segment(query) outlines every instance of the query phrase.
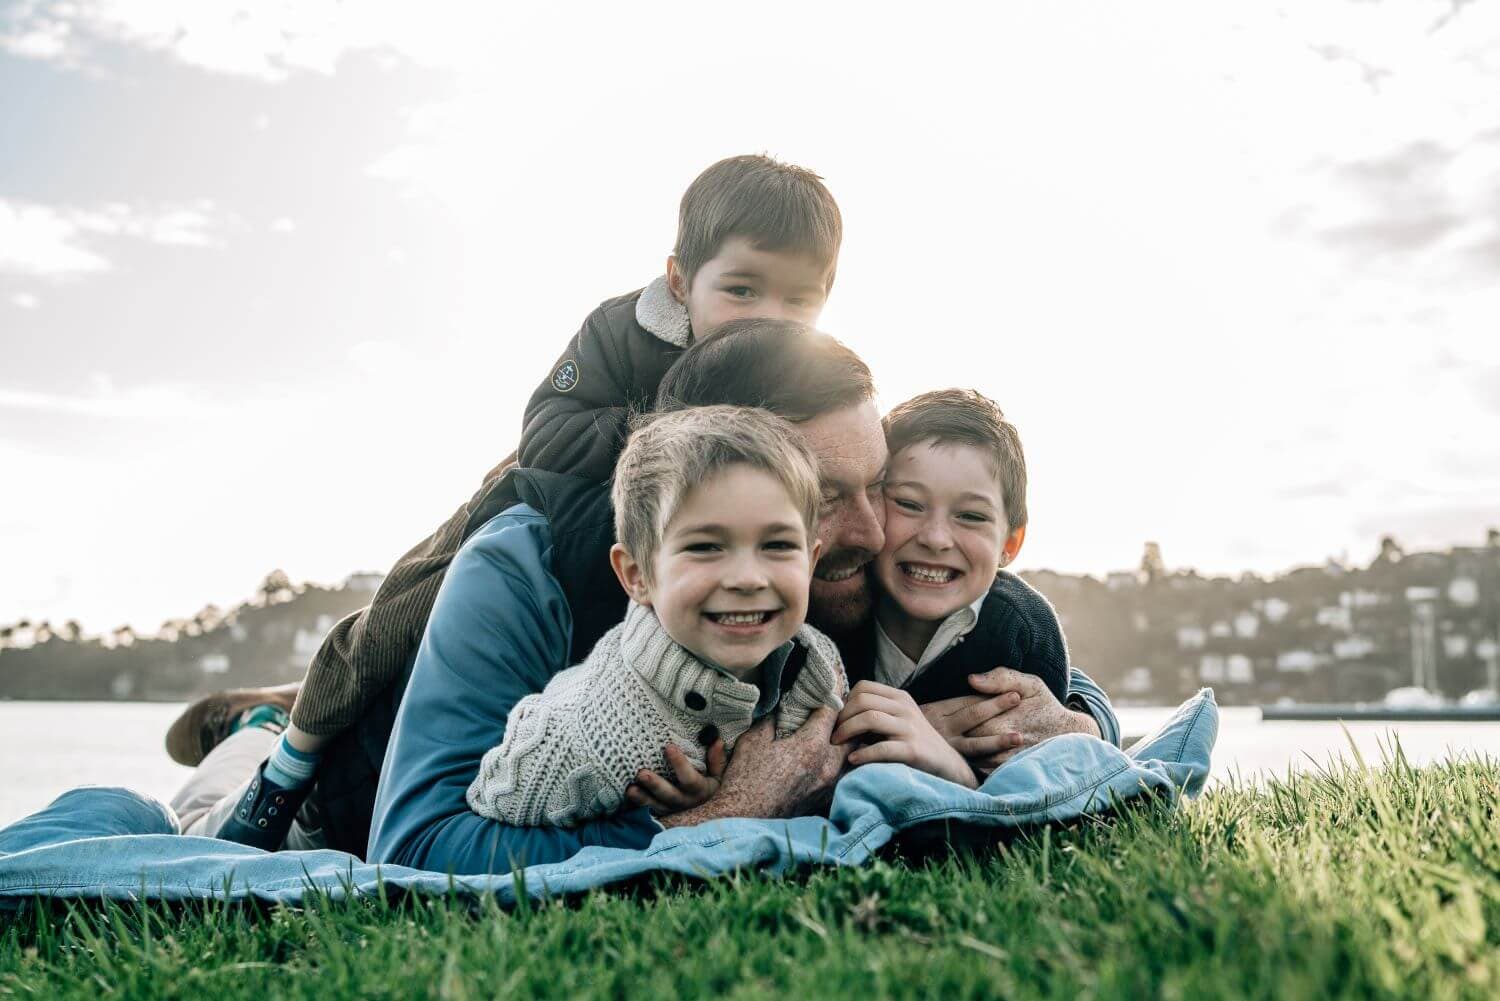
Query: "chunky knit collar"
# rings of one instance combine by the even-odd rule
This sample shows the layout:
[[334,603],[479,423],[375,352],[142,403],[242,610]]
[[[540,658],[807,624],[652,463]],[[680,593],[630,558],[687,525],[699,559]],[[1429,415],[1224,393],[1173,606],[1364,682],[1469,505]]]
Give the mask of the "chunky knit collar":
[[688,347],[692,339],[692,332],[686,308],[675,299],[668,286],[666,275],[657,278],[644,289],[637,300],[635,310],[636,319],[642,328],[667,343],[680,348]]
[[722,727],[731,723],[748,721],[772,708],[780,687],[780,675],[793,646],[792,640],[775,650],[765,664],[761,675],[769,705],[762,705],[762,688],[734,677],[722,669],[705,662],[671,639],[652,608],[631,601],[625,617],[620,638],[620,651],[625,663],[642,677],[651,688],[684,714],[703,723]]

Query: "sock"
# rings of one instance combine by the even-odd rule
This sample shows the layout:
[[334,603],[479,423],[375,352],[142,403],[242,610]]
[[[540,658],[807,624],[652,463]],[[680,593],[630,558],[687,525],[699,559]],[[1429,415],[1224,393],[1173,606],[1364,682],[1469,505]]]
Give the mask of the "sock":
[[264,777],[270,782],[284,789],[297,789],[309,784],[316,771],[321,755],[302,751],[292,747],[283,731],[264,766]]
[[281,733],[289,723],[289,714],[278,706],[269,704],[261,704],[245,709],[231,724],[229,732],[233,733],[248,727],[260,727],[275,733]]

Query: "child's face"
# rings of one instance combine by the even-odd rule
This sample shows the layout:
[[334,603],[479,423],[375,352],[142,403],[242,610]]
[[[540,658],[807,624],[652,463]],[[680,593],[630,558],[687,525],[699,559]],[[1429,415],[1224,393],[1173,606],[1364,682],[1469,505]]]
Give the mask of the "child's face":
[[758,250],[748,238],[736,236],[725,240],[717,255],[699,267],[689,286],[673,258],[668,261],[668,280],[674,296],[686,307],[695,336],[700,338],[728,321],[746,318],[780,318],[815,325],[826,300],[830,268],[807,255],[786,251]]
[[655,561],[654,582],[645,586],[644,603],[652,605],[669,635],[688,650],[742,677],[794,635],[805,620],[812,564],[815,559],[801,515],[778,480],[752,467],[737,464],[691,490],[667,527]]
[[1024,528],[1010,534],[1001,488],[986,452],[964,444],[935,444],[929,441],[910,445],[892,457],[884,489],[886,507],[885,546],[875,561],[877,577],[886,594],[911,618],[936,622],[979,598],[992,585],[997,569],[1014,559],[1024,537]]

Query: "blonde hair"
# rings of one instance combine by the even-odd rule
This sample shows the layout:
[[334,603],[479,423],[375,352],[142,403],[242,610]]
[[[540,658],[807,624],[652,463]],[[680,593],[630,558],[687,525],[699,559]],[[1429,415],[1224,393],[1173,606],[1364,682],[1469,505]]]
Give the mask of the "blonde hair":
[[779,481],[804,519],[809,545],[815,536],[820,497],[816,459],[791,423],[761,408],[714,405],[662,413],[638,419],[615,468],[612,495],[617,539],[638,563],[649,581],[665,530],[691,489],[736,464],[764,471]]

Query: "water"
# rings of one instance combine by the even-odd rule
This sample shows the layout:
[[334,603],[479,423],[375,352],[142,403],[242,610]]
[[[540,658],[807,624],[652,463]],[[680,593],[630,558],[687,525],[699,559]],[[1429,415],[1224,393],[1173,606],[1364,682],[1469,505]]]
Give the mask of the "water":
[[[162,746],[166,728],[183,708],[179,703],[0,702],[0,826],[38,810],[64,790],[82,784],[122,784],[167,801],[191,770],[171,762]],[[1224,708],[1213,768],[1215,778],[1277,774],[1325,763],[1333,756],[1349,755],[1351,738],[1367,762],[1380,761],[1382,745],[1398,734],[1405,754],[1416,763],[1430,763],[1455,753],[1483,753],[1500,758],[1500,723],[1360,722],[1346,724],[1347,731],[1336,722],[1262,722],[1255,708]],[[1169,708],[1121,708],[1119,713],[1126,734],[1145,734],[1167,718]]]

